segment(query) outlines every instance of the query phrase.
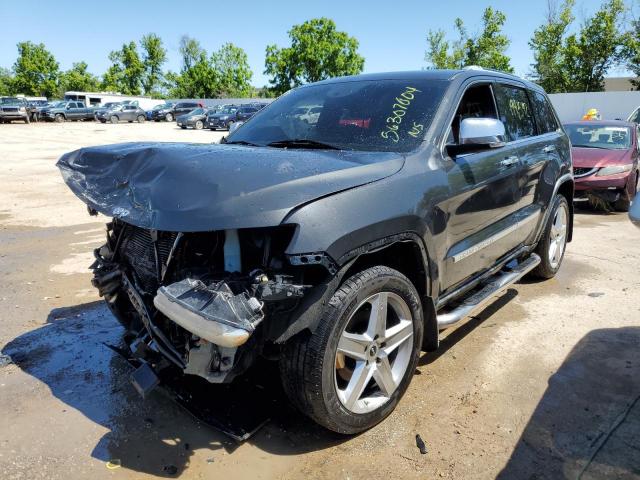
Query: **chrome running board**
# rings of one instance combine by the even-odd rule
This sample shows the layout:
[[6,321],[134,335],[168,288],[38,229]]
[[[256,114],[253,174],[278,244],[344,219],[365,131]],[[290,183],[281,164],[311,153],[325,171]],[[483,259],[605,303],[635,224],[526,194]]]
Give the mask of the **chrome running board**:
[[459,305],[449,312],[437,315],[437,323],[440,330],[453,326],[486,304],[492,297],[496,296],[536,267],[541,261],[540,257],[533,252],[527,259],[518,264],[515,268],[498,272],[492,277],[488,281],[482,288],[463,300]]

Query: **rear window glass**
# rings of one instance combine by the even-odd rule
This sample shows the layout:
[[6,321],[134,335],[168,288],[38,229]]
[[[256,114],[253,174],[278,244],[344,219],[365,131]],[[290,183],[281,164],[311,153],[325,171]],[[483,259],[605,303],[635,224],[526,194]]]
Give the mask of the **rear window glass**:
[[495,89],[495,97],[498,108],[500,119],[505,126],[508,141],[513,141],[533,136],[536,134],[536,127],[526,91],[524,89],[507,85],[497,85]]
[[540,134],[542,134],[556,131],[558,129],[558,125],[550,103],[544,95],[538,92],[534,92],[531,96]]

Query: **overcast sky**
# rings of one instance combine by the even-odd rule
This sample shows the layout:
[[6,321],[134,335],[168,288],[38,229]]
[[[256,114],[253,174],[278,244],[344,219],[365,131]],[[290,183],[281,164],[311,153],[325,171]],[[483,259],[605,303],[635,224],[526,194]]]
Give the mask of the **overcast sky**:
[[[163,38],[169,57],[166,67],[175,71],[180,68],[178,46],[181,35],[186,34],[195,38],[210,52],[230,41],[246,50],[254,74],[252,83],[257,86],[265,85],[267,80],[263,73],[266,44],[288,45],[287,32],[291,26],[315,17],[325,16],[333,19],[339,28],[360,40],[360,52],[365,58],[365,72],[413,70],[425,67],[426,34],[429,30],[441,28],[452,33],[454,19],[461,16],[470,32],[479,31],[481,13],[488,4],[504,12],[508,18],[504,31],[512,41],[508,51],[517,74],[523,76],[529,73],[532,56],[527,43],[534,29],[544,21],[547,0],[498,0],[490,2],[467,0],[434,1],[430,0],[377,1],[322,0],[310,2],[285,0],[257,1],[252,0],[217,2],[167,2],[159,0],[56,1],[0,0],[0,67],[11,68],[17,55],[16,43],[27,40],[44,43],[60,63],[62,69],[70,68],[73,62],[85,60],[91,72],[100,75],[107,69],[109,52],[132,40],[139,40],[143,34],[153,32]],[[600,4],[601,0],[578,0],[576,28],[580,19],[594,12]]]

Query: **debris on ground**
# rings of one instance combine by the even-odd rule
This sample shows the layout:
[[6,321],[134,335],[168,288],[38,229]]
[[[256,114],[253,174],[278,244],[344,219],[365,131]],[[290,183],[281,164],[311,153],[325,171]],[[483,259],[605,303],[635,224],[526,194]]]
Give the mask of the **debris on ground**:
[[0,367],[3,367],[14,363],[12,358],[9,355],[0,353]]
[[112,469],[110,470],[116,469],[121,467],[121,463],[120,459],[110,459],[106,464],[107,469]]
[[604,292],[592,292],[588,293],[588,296],[591,297],[595,298],[600,297],[605,295]]
[[416,434],[416,445],[419,449],[421,454],[427,454],[427,448],[425,443],[422,439],[419,434]]

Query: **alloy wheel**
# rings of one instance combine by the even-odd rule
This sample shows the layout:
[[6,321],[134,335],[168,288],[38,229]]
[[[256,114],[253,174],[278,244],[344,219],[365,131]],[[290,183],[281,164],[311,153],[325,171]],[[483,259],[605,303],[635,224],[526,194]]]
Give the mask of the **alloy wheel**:
[[565,206],[561,205],[555,213],[552,225],[549,233],[550,237],[548,253],[549,262],[552,268],[557,268],[561,262],[566,244],[567,222],[568,214]]
[[364,300],[354,311],[339,338],[335,358],[335,386],[338,398],[344,407],[352,412],[361,414],[373,411],[388,402],[404,377],[412,356],[414,329],[411,309],[401,297],[391,292],[380,292]]

